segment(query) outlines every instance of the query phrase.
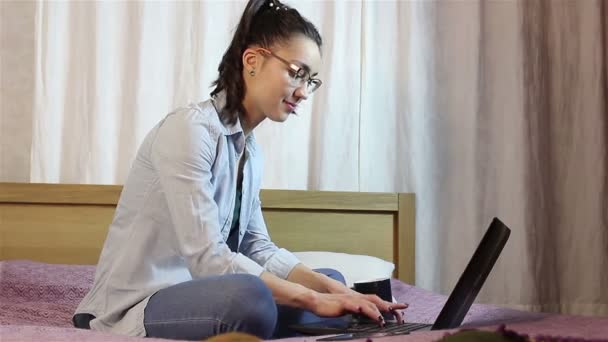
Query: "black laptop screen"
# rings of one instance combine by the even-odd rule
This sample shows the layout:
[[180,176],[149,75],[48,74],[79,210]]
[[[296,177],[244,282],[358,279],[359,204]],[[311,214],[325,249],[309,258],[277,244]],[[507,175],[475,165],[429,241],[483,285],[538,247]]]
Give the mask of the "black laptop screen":
[[510,235],[510,229],[497,218],[494,218],[472,257],[453,290],[433,326],[432,330],[443,329],[449,329],[458,327],[462,322],[498,258]]

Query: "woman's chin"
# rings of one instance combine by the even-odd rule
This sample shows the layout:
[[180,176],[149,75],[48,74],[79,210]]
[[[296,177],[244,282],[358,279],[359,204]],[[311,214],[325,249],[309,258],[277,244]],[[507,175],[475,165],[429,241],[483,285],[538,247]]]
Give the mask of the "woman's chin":
[[283,122],[287,120],[289,117],[290,115],[291,114],[283,111],[275,113],[274,113],[271,115],[266,116],[272,121],[279,122]]

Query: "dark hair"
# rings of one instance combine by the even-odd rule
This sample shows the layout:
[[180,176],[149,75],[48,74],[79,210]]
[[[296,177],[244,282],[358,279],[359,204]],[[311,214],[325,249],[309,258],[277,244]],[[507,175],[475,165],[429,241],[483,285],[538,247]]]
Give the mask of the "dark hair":
[[285,43],[295,34],[302,34],[314,41],[320,49],[322,45],[322,39],[316,27],[296,10],[275,0],[250,0],[247,5],[242,15],[231,43],[223,56],[218,68],[219,76],[211,85],[215,87],[210,96],[214,96],[223,91],[226,93],[226,103],[219,114],[222,121],[231,125],[235,124],[239,115],[245,112],[242,103],[245,92],[245,86],[242,74],[243,69],[242,60],[242,54],[250,45],[257,45],[268,48],[277,43]]

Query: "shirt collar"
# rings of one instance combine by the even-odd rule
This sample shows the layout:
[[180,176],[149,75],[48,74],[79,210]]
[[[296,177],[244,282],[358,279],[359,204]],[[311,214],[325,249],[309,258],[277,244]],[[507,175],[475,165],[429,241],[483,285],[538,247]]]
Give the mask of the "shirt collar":
[[[233,135],[239,133],[243,134],[243,130],[240,122],[240,118],[237,117],[236,123],[233,125],[224,122],[220,116],[220,121],[222,125],[221,128],[223,135]],[[212,102],[219,116],[219,115],[222,110],[226,105],[226,95],[225,91],[222,91],[211,98]]]
[[[240,122],[240,118],[238,116],[235,124],[233,125],[223,122],[220,117],[221,126],[221,130],[224,135],[229,136],[234,136],[235,141],[243,141],[241,140],[244,136],[244,132]],[[219,116],[219,114],[226,104],[226,91],[222,91],[217,94],[211,98],[212,103]],[[251,148],[255,148],[255,137],[252,131],[246,139],[246,144],[250,146]],[[240,149],[244,148],[243,145]]]

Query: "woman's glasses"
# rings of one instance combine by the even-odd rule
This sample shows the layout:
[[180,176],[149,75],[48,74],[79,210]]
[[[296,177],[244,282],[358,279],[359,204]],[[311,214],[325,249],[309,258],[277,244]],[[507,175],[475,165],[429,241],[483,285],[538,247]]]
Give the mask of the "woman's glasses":
[[267,49],[259,48],[255,50],[257,50],[267,54],[277,59],[287,66],[289,73],[291,77],[291,85],[297,87],[301,86],[306,84],[306,89],[309,94],[314,92],[322,85],[322,81],[319,79],[311,77],[309,71],[305,68],[293,63],[286,60]]

